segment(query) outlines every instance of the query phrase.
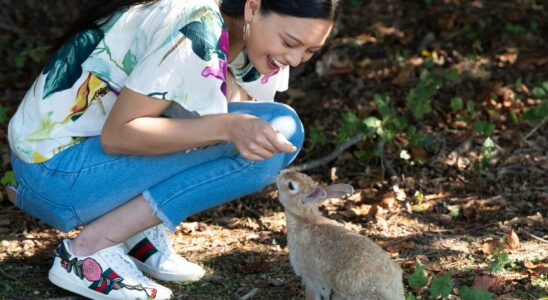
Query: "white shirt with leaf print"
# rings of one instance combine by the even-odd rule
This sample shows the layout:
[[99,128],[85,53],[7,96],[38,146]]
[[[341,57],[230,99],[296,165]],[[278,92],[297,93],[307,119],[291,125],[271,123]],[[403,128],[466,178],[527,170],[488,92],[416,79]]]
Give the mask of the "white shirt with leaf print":
[[[51,61],[47,64],[25,96],[17,111],[10,122],[8,136],[11,149],[19,158],[28,163],[38,163],[46,161],[61,151],[82,141],[87,137],[100,135],[104,123],[120,91],[124,87],[154,98],[173,101],[171,106],[177,106],[194,115],[207,115],[227,112],[226,87],[228,33],[215,0],[162,0],[151,4],[138,5],[118,13],[101,28],[89,30],[79,33],[59,49]],[[275,92],[287,89],[288,67],[277,74],[260,75],[244,56],[242,66],[231,66],[237,81],[250,95],[262,101],[273,101]]]

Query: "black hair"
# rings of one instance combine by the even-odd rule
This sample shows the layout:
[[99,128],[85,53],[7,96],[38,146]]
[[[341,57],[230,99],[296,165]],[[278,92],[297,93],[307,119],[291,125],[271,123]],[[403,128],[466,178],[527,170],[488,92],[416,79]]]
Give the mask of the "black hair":
[[[261,13],[265,15],[273,12],[278,14],[296,17],[325,19],[334,20],[335,18],[340,0],[268,0],[261,0]],[[242,16],[244,12],[244,7],[247,0],[223,0],[220,6],[221,11],[227,15],[234,17]]]
[[[117,12],[135,5],[146,4],[152,4],[161,0],[90,0],[84,2],[82,11],[78,19],[68,32],[59,39],[57,41],[52,49],[54,51],[61,47],[68,40],[79,32],[84,30],[97,28],[105,23]],[[296,17],[325,19],[334,20],[340,0],[261,0],[261,13],[265,15],[273,12],[278,14]],[[243,15],[246,0],[222,0],[220,4],[220,10],[225,14],[232,17],[238,17]]]

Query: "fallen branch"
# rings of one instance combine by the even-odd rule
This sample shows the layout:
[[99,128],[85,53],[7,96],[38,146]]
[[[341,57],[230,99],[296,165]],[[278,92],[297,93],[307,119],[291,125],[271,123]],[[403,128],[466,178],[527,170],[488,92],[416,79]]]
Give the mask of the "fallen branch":
[[476,226],[462,228],[442,229],[431,229],[426,233],[456,233],[461,234],[466,233],[480,229],[496,225],[500,225],[499,224],[498,220],[497,222],[493,222]]
[[9,274],[0,267],[0,274],[5,277],[13,280],[17,280],[20,277],[25,274],[26,270],[22,270],[19,274],[15,275],[11,275]]
[[364,135],[359,133],[354,135],[350,140],[343,144],[336,147],[331,153],[324,157],[301,165],[289,168],[287,170],[300,172],[310,170],[320,166],[322,166],[330,162],[335,159],[342,153],[349,148],[353,146],[359,142],[363,139]]
[[261,289],[257,288],[253,288],[252,290],[245,295],[240,298],[240,300],[247,300],[251,299],[259,293]]
[[394,193],[395,198],[400,201],[404,201],[406,199],[406,195],[399,187],[398,176],[390,161],[386,157],[384,154],[384,147],[385,143],[382,139],[378,145],[378,149],[380,153],[381,161],[381,167],[382,177],[385,178],[385,174],[384,173],[385,169],[388,171],[389,175],[388,181],[391,186],[391,188]]
[[548,244],[548,240],[542,238],[528,232],[522,229],[521,228],[518,232],[526,235],[534,239],[544,243]]
[[523,137],[523,140],[526,140],[532,135],[548,121],[548,115],[547,117],[543,117],[545,118],[540,122],[527,134]]

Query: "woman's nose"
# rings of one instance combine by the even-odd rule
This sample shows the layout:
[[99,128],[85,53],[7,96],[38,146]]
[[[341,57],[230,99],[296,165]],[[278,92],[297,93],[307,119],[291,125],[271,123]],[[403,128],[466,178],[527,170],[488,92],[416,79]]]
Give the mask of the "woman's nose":
[[303,60],[304,51],[297,49],[295,49],[287,54],[286,57],[287,60],[292,67],[297,67]]

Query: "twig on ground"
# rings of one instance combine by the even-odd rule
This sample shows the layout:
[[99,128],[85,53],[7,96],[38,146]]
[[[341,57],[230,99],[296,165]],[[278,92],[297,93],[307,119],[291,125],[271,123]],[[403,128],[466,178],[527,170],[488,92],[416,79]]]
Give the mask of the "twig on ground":
[[529,138],[532,135],[548,121],[548,116],[545,116],[542,121],[537,124],[530,132],[523,137],[523,140],[525,140]]
[[448,233],[446,232],[453,233],[457,232],[460,234],[469,232],[499,224],[498,220],[497,222],[493,222],[477,226],[461,228],[443,229],[432,229],[427,231],[427,233]]
[[386,169],[389,174],[389,178],[388,178],[391,188],[394,193],[395,198],[400,201],[404,201],[406,197],[405,193],[399,188],[398,176],[390,161],[386,157],[384,154],[384,147],[385,143],[382,139],[378,145],[378,149],[380,153],[381,161],[382,177],[385,178],[384,170]]
[[244,205],[244,207],[245,211],[246,211],[255,217],[259,219],[264,216],[256,210],[246,205]]
[[25,274],[26,270],[22,270],[19,274],[15,275],[11,275],[9,274],[0,267],[0,274],[5,277],[13,280],[17,280],[20,277]]
[[0,15],[0,30],[8,31],[10,32],[17,33],[20,31],[11,17],[7,14],[6,10],[4,10]]
[[324,157],[319,159],[296,166],[289,168],[287,170],[300,172],[310,170],[315,168],[326,164],[337,158],[340,154],[349,148],[353,146],[359,142],[364,138],[364,134],[359,133],[354,135],[350,140],[343,144],[336,147],[331,153]]
[[253,288],[252,290],[245,295],[240,298],[240,300],[247,300],[251,299],[258,294],[261,290],[262,289],[257,288]]
[[544,243],[548,244],[548,240],[542,238],[528,232],[522,229],[519,229],[518,232],[526,235],[534,239]]

